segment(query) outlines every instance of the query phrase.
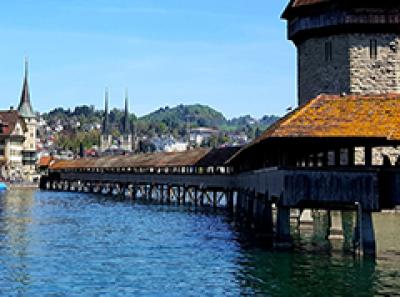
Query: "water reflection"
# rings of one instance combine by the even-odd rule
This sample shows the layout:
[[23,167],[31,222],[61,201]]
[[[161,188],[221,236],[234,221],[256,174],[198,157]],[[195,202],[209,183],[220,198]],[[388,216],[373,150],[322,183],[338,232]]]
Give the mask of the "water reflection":
[[0,194],[0,237],[1,241],[0,250],[1,256],[0,260],[1,266],[1,275],[12,285],[12,289],[18,292],[18,296],[24,296],[24,288],[31,283],[31,277],[28,271],[26,259],[29,257],[29,226],[32,220],[32,216],[31,212],[34,201],[34,193],[31,191],[23,191],[21,192],[12,192]]
[[[191,211],[184,207],[147,205],[116,201],[101,196],[61,193],[29,192],[10,192],[0,197],[0,296],[243,296],[392,296],[400,292],[400,267],[399,242],[396,230],[400,224],[400,215],[379,214],[374,217],[377,233],[379,256],[377,261],[354,259],[351,253],[336,251],[325,238],[329,221],[322,215],[312,229],[294,230],[297,248],[293,251],[280,251],[262,248],[255,240],[222,214]],[[353,213],[344,213],[346,240],[343,244],[344,250],[351,249],[351,234],[354,223]]]

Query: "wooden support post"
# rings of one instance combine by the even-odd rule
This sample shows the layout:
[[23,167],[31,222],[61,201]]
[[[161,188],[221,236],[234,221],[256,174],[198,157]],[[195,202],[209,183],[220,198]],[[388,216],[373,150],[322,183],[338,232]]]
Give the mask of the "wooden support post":
[[260,229],[261,227],[262,231],[265,231],[266,227],[266,197],[263,195],[259,195],[258,193],[257,198],[257,223]]
[[179,185],[177,188],[177,204],[180,205],[181,203],[181,188]]
[[198,189],[196,186],[194,189],[194,206],[197,207],[198,205]]
[[341,150],[340,148],[336,148],[334,152],[335,154],[334,160],[335,164],[336,167],[340,167],[341,165]]
[[372,217],[372,212],[363,210],[359,204],[357,223],[356,232],[356,237],[358,241],[358,246],[359,252],[365,256],[376,256],[376,245],[374,227]]
[[243,202],[244,204],[243,197],[243,191],[244,190],[240,189],[237,191],[236,208],[236,213],[237,215],[241,215],[243,211]]
[[280,245],[285,245],[283,246],[291,245],[292,241],[290,233],[290,208],[281,206],[278,206],[277,221],[277,240]]
[[254,216],[255,192],[253,191],[247,191],[247,211],[247,218],[251,224],[252,222],[253,224]]
[[171,202],[171,186],[169,185],[167,185],[167,195],[166,200],[167,204],[170,204]]
[[272,204],[269,200],[268,194],[267,193],[265,201],[264,214],[264,229],[267,234],[272,234],[273,232],[273,217]]
[[164,190],[165,186],[164,185],[160,185],[160,199],[162,201],[160,201],[162,205],[164,202]]
[[186,185],[185,187],[184,185],[183,190],[182,201],[182,205],[185,205],[186,203],[187,189]]
[[204,207],[204,192],[205,190],[201,188],[200,191],[201,191],[200,196],[200,206],[203,207]]
[[364,147],[365,155],[365,166],[369,167],[372,166],[372,147],[370,146],[366,146]]
[[233,191],[231,190],[226,190],[227,204],[227,208],[229,213],[232,214],[234,213],[234,206],[233,195]]
[[347,157],[348,161],[348,166],[354,166],[355,164],[355,148],[353,147],[348,147],[347,149],[348,159]]
[[137,198],[137,189],[136,185],[133,185],[132,188],[132,200],[136,200]]
[[146,185],[145,188],[145,199],[148,200],[150,199],[151,191],[152,186],[150,185]]
[[213,192],[213,208],[216,209],[217,209],[218,205],[218,193],[215,189]]
[[329,153],[328,151],[324,151],[323,154],[323,159],[322,163],[323,167],[328,167],[329,165]]
[[318,161],[319,157],[318,159],[318,153],[316,152],[314,153],[313,154],[312,159],[313,167],[318,167],[319,159]]

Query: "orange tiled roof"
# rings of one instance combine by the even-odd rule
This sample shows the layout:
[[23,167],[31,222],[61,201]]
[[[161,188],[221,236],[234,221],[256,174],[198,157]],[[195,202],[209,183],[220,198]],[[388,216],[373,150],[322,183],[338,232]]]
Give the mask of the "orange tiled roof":
[[330,95],[321,95],[295,110],[287,115],[270,128],[265,131],[263,135],[255,141],[260,141],[267,138],[278,137],[336,137],[340,138],[347,137],[358,138],[362,137],[373,138],[383,138],[387,140],[400,140],[400,94],[389,94],[385,95],[374,95],[364,96],[350,95],[346,96]]
[[268,139],[291,138],[363,138],[380,139],[392,141],[400,141],[400,94],[388,94],[384,95],[374,95],[364,96],[350,95],[346,96],[330,95],[321,95],[288,114],[265,131],[262,135],[236,154],[231,160],[248,148]]
[[49,167],[51,163],[54,159],[53,157],[49,156],[44,156],[40,158],[38,164],[41,167]]
[[56,170],[74,168],[97,168],[134,167],[141,168],[173,167],[196,166],[201,166],[205,167],[212,166],[223,166],[227,160],[231,158],[233,154],[237,152],[239,148],[233,147],[228,147],[224,148],[213,149],[207,148],[199,148],[182,152],[162,152],[156,153],[138,154],[130,156],[108,156],[100,158],[86,158],[74,160],[63,160],[57,161],[51,164],[50,168]]

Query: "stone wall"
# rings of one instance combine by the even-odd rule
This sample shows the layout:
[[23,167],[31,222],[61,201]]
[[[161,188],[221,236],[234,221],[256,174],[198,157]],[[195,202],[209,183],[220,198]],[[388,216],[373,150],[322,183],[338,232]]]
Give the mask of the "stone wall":
[[[393,34],[352,34],[347,36],[349,45],[350,59],[350,92],[357,94],[375,94],[399,92],[400,88],[399,61],[400,63],[399,46],[400,36]],[[376,59],[370,57],[370,40],[377,40],[378,55]]]
[[[390,157],[389,158],[391,163],[394,167],[396,165],[400,157],[400,147],[374,147],[372,151],[372,165],[383,165],[384,161],[384,156]],[[358,165],[364,165],[365,163],[365,157],[364,148],[358,147],[355,150],[355,164]]]
[[[298,70],[299,104],[301,105],[322,93],[327,93],[338,94],[349,91],[349,62],[348,39],[343,36],[332,36],[321,38],[311,38],[298,45]],[[332,42],[332,61],[326,61],[325,52],[325,42]]]
[[[399,49],[400,35],[392,34],[380,34],[351,34],[335,35],[327,37],[310,38],[306,40],[298,45],[298,68],[299,104],[302,104],[322,93],[331,94],[375,94],[400,92],[400,53]],[[326,42],[331,42],[332,46],[332,61],[326,61],[325,48]],[[370,56],[370,44],[371,40],[377,40],[377,59]]]

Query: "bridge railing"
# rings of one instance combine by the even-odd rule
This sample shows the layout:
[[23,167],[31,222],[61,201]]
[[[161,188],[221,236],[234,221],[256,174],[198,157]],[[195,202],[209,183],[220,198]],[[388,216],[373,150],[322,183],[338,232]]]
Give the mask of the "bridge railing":
[[157,168],[143,170],[124,168],[118,168],[111,170],[66,170],[53,172],[49,174],[56,180],[61,180],[114,183],[191,185],[201,188],[219,188],[249,192],[266,197],[271,200],[277,201],[286,207],[331,207],[347,205],[351,206],[360,203],[366,209],[373,211],[378,211],[384,208],[393,208],[400,203],[400,171],[395,169],[387,170],[347,168],[330,169],[322,168],[292,168],[273,167],[259,170],[235,174],[231,172],[216,172],[210,173],[198,170],[190,171],[157,170]]

